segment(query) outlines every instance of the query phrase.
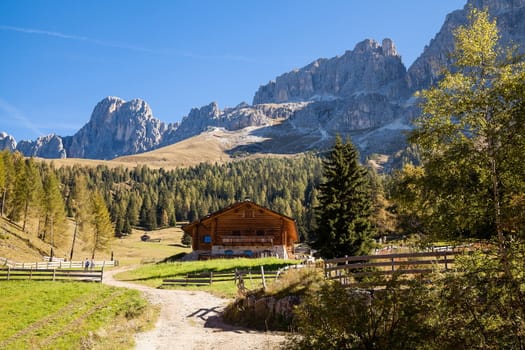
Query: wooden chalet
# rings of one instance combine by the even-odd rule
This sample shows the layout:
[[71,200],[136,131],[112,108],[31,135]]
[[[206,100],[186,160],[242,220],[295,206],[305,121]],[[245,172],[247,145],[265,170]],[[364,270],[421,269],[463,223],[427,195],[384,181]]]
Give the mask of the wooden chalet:
[[248,200],[235,203],[228,207],[206,216],[183,227],[184,232],[192,236],[192,249],[200,258],[229,257],[239,256],[252,257],[276,256],[285,259],[293,257],[293,251],[294,243],[298,241],[298,235],[295,220],[291,218],[256,204]]

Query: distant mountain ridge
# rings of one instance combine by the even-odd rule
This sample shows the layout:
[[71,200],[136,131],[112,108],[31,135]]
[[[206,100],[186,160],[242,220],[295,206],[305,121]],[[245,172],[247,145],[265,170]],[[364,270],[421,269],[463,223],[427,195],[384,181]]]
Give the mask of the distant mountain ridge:
[[380,43],[370,39],[364,40],[342,55],[328,59],[318,59],[302,68],[283,74],[261,87],[255,92],[252,104],[242,103],[235,107],[221,110],[215,102],[193,110],[178,124],[166,124],[155,118],[146,102],[138,99],[127,102],[115,97],[105,98],[97,104],[88,123],[73,136],[65,137],[50,135],[31,141],[22,141],[17,145],[8,135],[0,134],[0,147],[13,149],[13,145],[24,154],[49,158],[71,157],[105,159],[144,152],[176,143],[202,133],[211,132],[217,128],[233,131],[249,128],[252,142],[241,142],[230,147],[229,154],[276,153],[286,154],[324,149],[330,146],[336,134],[350,136],[364,156],[374,153],[392,155],[404,148],[406,143],[405,131],[411,129],[411,121],[419,114],[412,95],[417,91],[429,87],[437,81],[442,67],[450,65],[450,54],[453,50],[453,29],[465,24],[469,7],[486,8],[496,17],[503,43],[513,42],[521,45],[521,52],[525,47],[525,0],[469,0],[463,9],[454,11],[447,16],[442,27],[417,60],[406,70],[393,41],[387,38]]

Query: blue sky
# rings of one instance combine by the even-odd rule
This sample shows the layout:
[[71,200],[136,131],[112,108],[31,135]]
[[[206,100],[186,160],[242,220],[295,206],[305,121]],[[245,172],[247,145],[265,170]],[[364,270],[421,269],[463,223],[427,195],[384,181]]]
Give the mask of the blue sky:
[[140,97],[149,103],[155,117],[167,122],[178,121],[192,109],[216,101],[221,108],[234,106],[243,101],[250,103],[259,86],[290,70],[304,66],[318,58],[330,58],[353,49],[358,42],[368,38],[378,41],[388,37],[393,40],[407,68],[440,29],[447,14],[464,6],[467,0],[237,0],[147,0],[142,1],[128,0],[0,0],[0,130],[15,136],[16,140],[33,139],[53,132],[63,136],[72,135],[87,122],[96,103],[107,96],[117,96],[127,100]]

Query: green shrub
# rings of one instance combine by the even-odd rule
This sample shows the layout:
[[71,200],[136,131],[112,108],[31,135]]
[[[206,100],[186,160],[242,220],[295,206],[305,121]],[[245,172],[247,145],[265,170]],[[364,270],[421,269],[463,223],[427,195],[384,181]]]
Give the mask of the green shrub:
[[478,349],[525,349],[525,254],[525,245],[515,242],[503,251],[483,252],[456,256],[454,272],[430,275],[424,280],[398,280],[396,275],[383,289],[370,290],[345,288],[338,283],[328,281],[317,291],[309,292],[296,311],[294,334],[288,338],[286,349]]
[[413,280],[408,288],[403,288],[394,280],[388,284],[385,289],[375,291],[353,288],[349,289],[336,282],[326,282],[318,292],[310,293],[296,311],[297,318],[295,332],[287,341],[286,348],[295,349],[413,349],[422,344],[427,336],[432,334],[432,330],[425,321],[425,315],[432,311],[433,305],[424,286]]

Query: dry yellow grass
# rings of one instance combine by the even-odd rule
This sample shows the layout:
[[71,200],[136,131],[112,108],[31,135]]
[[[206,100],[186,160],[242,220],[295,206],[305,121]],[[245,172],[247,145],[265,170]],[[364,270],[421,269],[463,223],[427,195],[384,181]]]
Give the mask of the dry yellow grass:
[[[111,243],[111,247],[106,252],[96,252],[95,260],[110,260],[112,251],[114,258],[122,264],[137,264],[144,260],[152,260],[159,261],[182,252],[190,252],[191,248],[181,246],[182,231],[180,228],[169,228],[160,230],[148,232],[135,229],[132,235],[122,238],[114,238]],[[42,262],[42,256],[50,254],[50,245],[37,238],[36,233],[24,232],[16,225],[9,222],[4,218],[0,218],[0,256],[17,262]],[[73,222],[69,222],[69,227],[62,239],[63,243],[54,249],[55,257],[69,258],[74,227]],[[73,260],[81,260],[91,256],[91,246],[80,238],[76,241]],[[161,242],[143,242],[139,239],[145,232],[152,238],[160,238]]]
[[112,162],[123,164],[127,164],[128,167],[134,167],[141,164],[146,164],[152,168],[159,168],[170,169],[195,165],[205,162],[214,163],[216,162],[221,163],[231,161],[230,157],[226,151],[231,147],[226,136],[227,132],[219,132],[204,133],[162,148],[144,153],[116,158]]
[[[119,261],[121,265],[138,264],[147,261],[160,261],[177,254],[184,252],[189,253],[192,249],[181,246],[181,240],[183,233],[181,229],[177,227],[146,232],[139,230],[133,230],[133,234],[121,238],[117,238],[113,241],[112,248],[114,254],[114,258]],[[160,238],[160,242],[143,242],[140,238],[144,233],[148,234],[152,239]]]
[[122,167],[129,168],[134,168],[139,165],[147,165],[148,167],[156,169],[161,168],[168,170],[184,167],[188,167],[197,165],[201,163],[226,163],[231,161],[249,158],[270,157],[288,157],[293,155],[266,154],[261,153],[232,158],[228,152],[237,146],[249,144],[264,141],[264,138],[252,135],[251,132],[257,129],[257,127],[251,127],[235,131],[229,131],[219,128],[214,128],[198,135],[168,146],[151,151],[138,154],[119,157],[112,160],[98,160],[73,158],[59,159],[40,159],[40,160],[53,163],[56,167],[71,166],[75,165],[93,167],[100,165],[104,165],[110,168]]

